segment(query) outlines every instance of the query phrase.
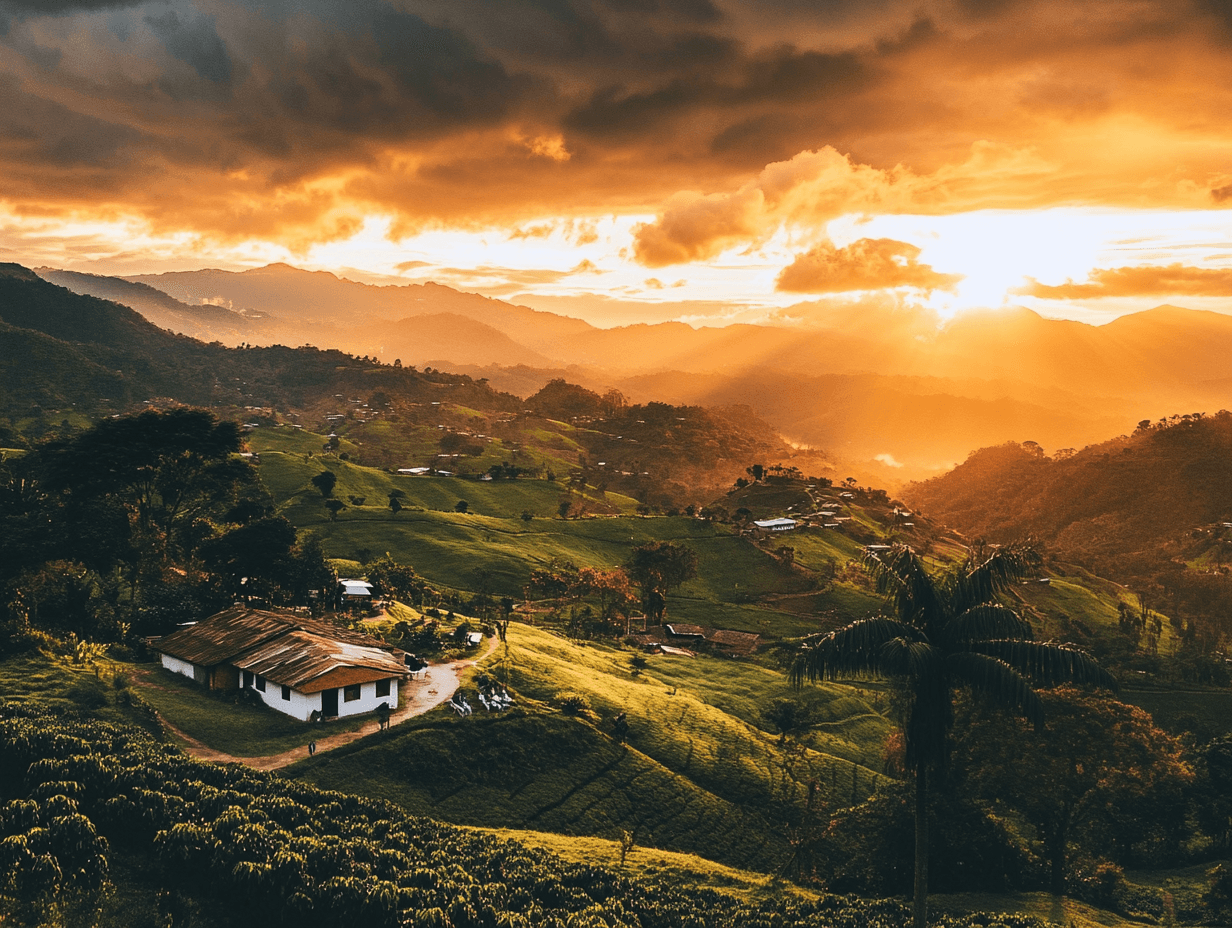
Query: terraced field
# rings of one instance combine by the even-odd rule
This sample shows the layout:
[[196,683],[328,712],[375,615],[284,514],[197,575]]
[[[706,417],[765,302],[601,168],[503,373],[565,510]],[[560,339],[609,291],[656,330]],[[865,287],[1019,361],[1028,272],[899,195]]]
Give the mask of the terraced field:
[[[608,838],[636,828],[640,844],[701,854],[727,864],[767,871],[788,852],[781,825],[799,812],[810,781],[816,780],[832,806],[863,800],[882,778],[863,760],[877,757],[890,725],[859,692],[843,686],[811,687],[805,697],[818,708],[819,738],[804,745],[781,744],[778,737],[753,723],[769,700],[791,692],[783,674],[718,658],[653,658],[648,668],[634,675],[629,651],[570,642],[542,629],[514,625],[508,649],[497,651],[486,668],[517,693],[518,708],[504,715],[478,715],[459,720],[441,711],[382,739],[299,764],[290,771],[321,786],[390,798],[412,811],[463,824],[531,829]],[[556,708],[565,693],[580,694],[591,707],[586,717],[568,717]],[[625,745],[612,738],[612,719],[625,711],[630,725]]]

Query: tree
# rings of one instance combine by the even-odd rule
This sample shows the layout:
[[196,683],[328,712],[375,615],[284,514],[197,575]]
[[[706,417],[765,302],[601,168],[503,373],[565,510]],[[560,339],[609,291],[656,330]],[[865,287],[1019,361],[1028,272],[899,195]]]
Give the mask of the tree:
[[404,507],[399,498],[391,494],[389,498],[389,507],[392,513],[396,516]]
[[868,677],[890,678],[901,686],[907,698],[904,715],[905,764],[915,778],[915,863],[913,919],[915,928],[926,928],[929,838],[927,813],[929,776],[944,771],[948,737],[953,721],[953,693],[960,687],[970,688],[974,697],[1024,716],[1038,727],[1043,725],[1044,705],[1032,685],[1053,685],[1069,681],[1115,687],[1115,682],[1093,659],[1075,648],[1033,641],[1029,623],[996,598],[1012,583],[1021,579],[1038,558],[1028,545],[973,551],[962,564],[942,576],[929,575],[920,557],[909,547],[898,543],[886,551],[865,551],[864,562],[894,614],[859,620],[841,629],[809,640],[792,665],[792,682]]
[[643,606],[647,617],[661,623],[666,614],[666,597],[669,592],[696,576],[698,559],[695,551],[688,546],[662,541],[652,541],[635,547],[625,570],[631,580],[640,586]]
[[312,485],[318,489],[323,497],[328,498],[332,496],[335,487],[337,483],[337,476],[332,471],[326,470],[311,478]]
[[339,512],[346,508],[346,505],[339,500],[333,498],[325,499],[325,506],[329,511],[331,521],[336,521]]
[[202,561],[226,594],[233,597],[242,593],[270,598],[276,589],[294,586],[293,549],[296,543],[296,530],[283,516],[272,516],[251,522],[203,543],[201,547]]
[[1056,895],[1064,894],[1069,844],[1083,837],[1088,848],[1123,864],[1131,847],[1178,845],[1186,825],[1184,788],[1194,777],[1189,765],[1182,760],[1181,743],[1157,727],[1145,711],[1110,699],[1086,695],[1072,688],[1064,687],[1040,694],[1048,714],[1043,730],[1033,732],[998,713],[974,711],[975,717],[957,739],[956,762],[965,770],[967,785],[979,795],[1001,799],[1026,815],[1041,836],[1050,868],[1050,889]]
[[605,569],[594,567],[583,567],[578,570],[573,592],[579,597],[595,596],[599,599],[601,617],[605,621],[611,621],[617,613],[627,614],[628,604],[634,601],[628,575],[622,568]]
[[372,583],[377,594],[383,598],[407,603],[412,602],[416,592],[422,589],[424,584],[411,566],[399,563],[387,553],[367,566],[366,573],[368,581]]

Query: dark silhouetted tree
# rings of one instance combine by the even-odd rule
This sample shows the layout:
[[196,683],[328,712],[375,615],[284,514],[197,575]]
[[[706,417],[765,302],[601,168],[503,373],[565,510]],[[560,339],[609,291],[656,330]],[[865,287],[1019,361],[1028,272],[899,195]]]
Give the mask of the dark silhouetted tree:
[[899,544],[886,551],[866,551],[864,561],[893,614],[860,620],[808,642],[791,667],[793,682],[869,677],[894,679],[908,694],[904,724],[905,764],[915,777],[915,865],[913,919],[915,928],[926,927],[928,882],[928,777],[944,770],[949,732],[953,721],[953,695],[957,688],[970,688],[974,698],[1022,715],[1039,727],[1044,721],[1044,706],[1033,685],[1049,686],[1072,681],[1114,687],[1116,682],[1091,658],[1075,648],[1033,641],[1030,625],[997,598],[1010,584],[1021,579],[1038,559],[1026,545],[995,548],[990,553],[974,552],[952,571],[934,577],[911,547]]

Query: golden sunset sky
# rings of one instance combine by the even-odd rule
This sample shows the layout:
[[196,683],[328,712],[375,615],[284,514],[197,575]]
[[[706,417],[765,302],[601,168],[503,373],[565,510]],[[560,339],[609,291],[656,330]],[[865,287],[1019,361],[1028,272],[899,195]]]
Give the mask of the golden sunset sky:
[[1031,2],[1024,0],[299,0],[0,0],[0,260],[113,275],[284,262],[371,282],[435,282],[610,324],[667,319],[807,323],[811,313],[863,303],[921,305],[944,317],[969,307],[1027,306],[1045,314],[1097,322],[1164,303],[1232,313],[1232,3],[1222,0]]

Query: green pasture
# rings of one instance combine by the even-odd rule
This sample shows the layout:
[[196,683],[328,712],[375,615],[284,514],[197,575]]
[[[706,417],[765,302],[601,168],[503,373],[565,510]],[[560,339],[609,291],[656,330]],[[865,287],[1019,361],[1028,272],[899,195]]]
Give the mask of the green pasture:
[[753,664],[702,656],[690,659],[664,655],[648,655],[644,675],[671,687],[691,693],[694,697],[747,724],[772,735],[778,734],[762,715],[774,699],[789,699],[808,707],[812,728],[800,738],[813,750],[844,759],[874,770],[880,768],[883,743],[895,726],[881,713],[888,708],[878,688],[863,689],[835,683],[807,684],[798,689],[792,686],[784,673]]
[[[334,473],[338,479],[332,495],[349,507],[339,514],[338,520],[394,518],[388,507],[389,493],[399,489],[403,508],[453,512],[459,500],[467,500],[469,512],[507,519],[519,519],[525,510],[539,518],[555,517],[560,501],[569,494],[565,482],[529,479],[485,481],[458,478],[398,475],[320,454],[307,458],[296,452],[262,451],[261,478],[279,504],[281,512],[297,524],[329,520],[321,494],[309,481],[326,469]],[[599,494],[590,490],[583,500],[593,508],[628,513],[636,511],[637,501],[615,493]],[[366,498],[363,506],[354,507],[348,499],[353,496]]]
[[[872,770],[861,768],[853,772],[853,761],[807,749],[794,756],[785,752],[778,738],[708,702],[696,689],[662,683],[649,671],[634,676],[631,671],[631,652],[599,646],[582,647],[541,629],[518,625],[511,630],[508,655],[495,665],[511,687],[536,699],[551,703],[564,691],[585,695],[601,724],[624,712],[630,725],[628,743],[667,768],[728,801],[744,806],[763,807],[770,801],[792,804],[803,801],[809,780],[817,780],[824,789],[837,785],[839,793],[829,797],[837,806],[864,799],[880,778]],[[785,678],[770,672],[743,674],[737,662],[700,656],[678,660],[700,662],[717,678],[740,672],[746,687],[763,681],[768,689],[781,691]],[[852,797],[852,779],[857,780],[858,797]],[[872,711],[862,705],[860,716]],[[880,742],[869,749],[880,752]]]
[[388,735],[367,739],[297,764],[286,771],[321,787],[389,799],[411,812],[454,823],[499,828],[525,828],[562,834],[617,837],[623,829],[636,830],[644,846],[683,850],[733,865],[754,868],[780,863],[787,851],[786,842],[757,813],[743,810],[674,773],[627,745],[620,745],[587,722],[532,708],[515,708],[503,714],[452,718],[444,708],[394,728]]
[[[456,718],[443,708],[396,727],[392,732],[296,764],[290,771],[323,787],[391,798],[411,811],[462,824],[534,830],[611,839],[636,828],[639,846],[693,852],[723,863],[768,872],[783,862],[787,847],[775,822],[803,803],[809,781],[816,779],[833,806],[863,800],[882,778],[861,761],[878,757],[886,725],[868,726],[866,719],[875,713],[857,691],[841,686],[816,687],[802,697],[818,707],[819,738],[794,750],[736,712],[755,718],[762,703],[789,691],[784,675],[726,659],[699,657],[671,665],[656,657],[643,673],[632,674],[631,651],[572,642],[541,629],[516,624],[510,628],[508,648],[497,649],[483,668],[506,681],[517,702],[511,712]],[[569,718],[556,709],[564,693],[579,693],[591,707],[585,717]],[[625,745],[612,740],[612,719],[623,710],[631,724]],[[867,746],[853,743],[857,734],[868,739]]]
[[596,837],[566,836],[542,831],[485,828],[480,831],[549,851],[572,863],[604,866],[632,879],[646,879],[674,886],[687,886],[711,890],[752,902],[774,899],[815,900],[819,893],[760,872],[726,866],[696,855],[643,846],[640,832],[622,867],[619,841]]

